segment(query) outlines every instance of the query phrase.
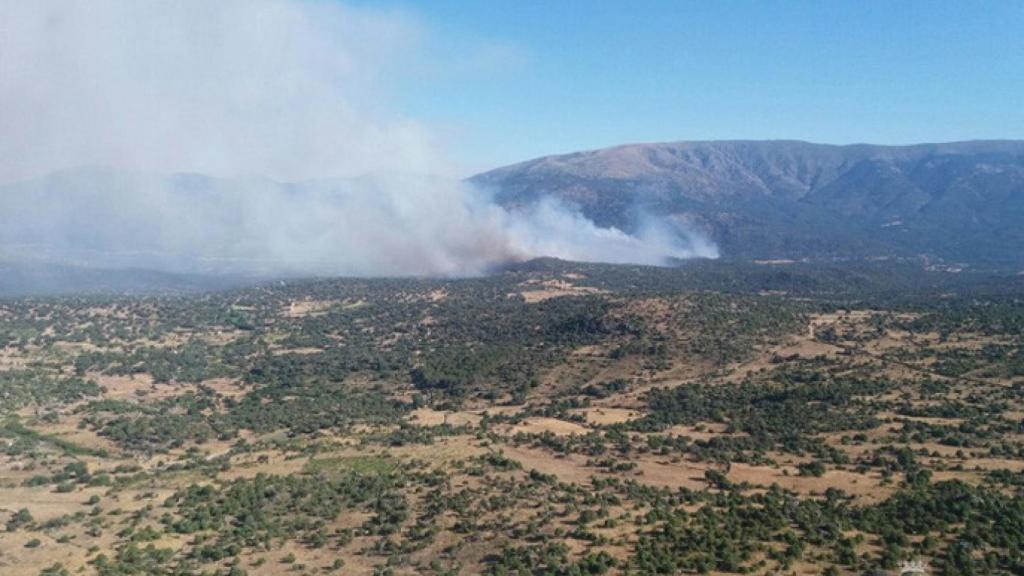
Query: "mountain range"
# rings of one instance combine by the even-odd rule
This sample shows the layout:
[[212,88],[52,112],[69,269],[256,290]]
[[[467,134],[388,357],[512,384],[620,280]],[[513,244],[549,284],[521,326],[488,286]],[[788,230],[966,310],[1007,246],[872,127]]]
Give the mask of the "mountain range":
[[[512,213],[545,214],[532,209],[548,198],[573,208],[602,228],[614,227],[640,236],[653,219],[715,242],[721,259],[737,261],[790,260],[816,262],[892,260],[939,269],[973,269],[1016,273],[1024,270],[1024,141],[980,141],[903,146],[825,145],[794,141],[719,141],[637,144],[540,158],[478,174],[441,202],[436,195],[458,184],[413,178],[384,182],[372,178],[292,183],[256,178],[225,179],[196,174],[151,174],[101,168],[70,169],[0,187],[0,294],[64,291],[185,291],[247,279],[302,275],[425,274],[412,266],[435,257],[499,263],[509,255],[484,243],[488,221],[475,221],[477,211],[450,215],[453,203],[491,199]],[[531,225],[517,231],[532,238],[559,231],[531,255],[546,255],[545,249],[591,223],[559,213],[554,226]],[[602,237],[597,229],[572,241]]]
[[662,216],[705,233],[718,244],[723,257],[741,259],[843,259],[918,258],[950,265],[968,264],[977,267],[1019,267],[1024,264],[1024,141],[975,141],[901,146],[851,145],[837,146],[794,141],[713,141],[636,144],[539,158],[475,175],[469,181],[490,191],[501,205],[514,208],[551,196],[576,207],[599,225],[634,230],[646,215]]

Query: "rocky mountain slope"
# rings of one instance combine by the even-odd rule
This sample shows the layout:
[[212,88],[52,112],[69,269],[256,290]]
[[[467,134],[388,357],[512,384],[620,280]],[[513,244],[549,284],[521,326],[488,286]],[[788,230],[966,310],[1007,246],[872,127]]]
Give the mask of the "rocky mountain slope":
[[724,141],[639,144],[540,158],[476,175],[470,181],[494,192],[497,201],[507,206],[524,205],[550,195],[576,206],[599,224],[632,229],[644,214],[665,215],[708,232],[720,246],[725,257],[773,258],[920,257],[979,265],[1018,266],[1024,263],[1024,141],[980,141],[904,146],[849,145],[837,146],[793,141]]

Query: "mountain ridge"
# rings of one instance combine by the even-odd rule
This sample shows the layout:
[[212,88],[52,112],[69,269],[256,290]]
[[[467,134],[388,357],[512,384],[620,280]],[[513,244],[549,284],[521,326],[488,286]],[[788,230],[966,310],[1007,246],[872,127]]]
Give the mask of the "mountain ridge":
[[576,207],[600,225],[634,229],[640,213],[660,215],[707,232],[723,249],[725,256],[811,258],[917,256],[990,265],[1021,265],[1024,242],[1018,223],[1024,221],[1024,140],[978,140],[898,146],[862,144],[840,145],[818,144],[794,140],[727,140],[632,144],[537,158],[478,174],[468,180],[491,191],[500,204],[513,208],[551,196]]

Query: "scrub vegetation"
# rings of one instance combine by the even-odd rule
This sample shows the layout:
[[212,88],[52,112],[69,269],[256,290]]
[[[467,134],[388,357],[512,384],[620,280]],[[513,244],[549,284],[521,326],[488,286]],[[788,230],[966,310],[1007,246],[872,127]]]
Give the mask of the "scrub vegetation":
[[940,575],[1024,572],[1024,288],[1019,277],[926,272],[897,264],[846,266],[693,262],[676,269],[576,264],[538,259],[481,278],[293,281],[189,296],[20,298],[0,301],[0,573],[17,575],[340,574],[639,575],[705,573],[852,574],[894,570],[902,560],[923,559]]

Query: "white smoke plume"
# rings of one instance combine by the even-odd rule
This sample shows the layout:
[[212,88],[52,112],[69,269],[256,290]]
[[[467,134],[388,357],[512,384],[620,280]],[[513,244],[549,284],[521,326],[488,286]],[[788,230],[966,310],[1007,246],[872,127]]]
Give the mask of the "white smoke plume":
[[601,228],[580,214],[549,197],[541,200],[525,212],[513,214],[508,220],[506,229],[524,253],[549,256],[568,260],[663,265],[668,259],[715,258],[719,255],[715,246],[689,229],[670,225],[667,221],[644,215],[636,234],[628,234],[616,228]]
[[577,260],[660,263],[670,258],[714,255],[712,246],[653,221],[636,235],[598,227],[579,214],[549,201],[513,214],[490,203],[483,194],[449,178],[402,176],[453,172],[428,127],[394,111],[388,101],[423,68],[429,33],[408,13],[354,7],[335,2],[272,0],[31,0],[0,0],[0,184],[0,258],[23,258],[107,266],[143,266],[178,271],[231,271],[376,275],[474,274],[503,261],[546,255]]

